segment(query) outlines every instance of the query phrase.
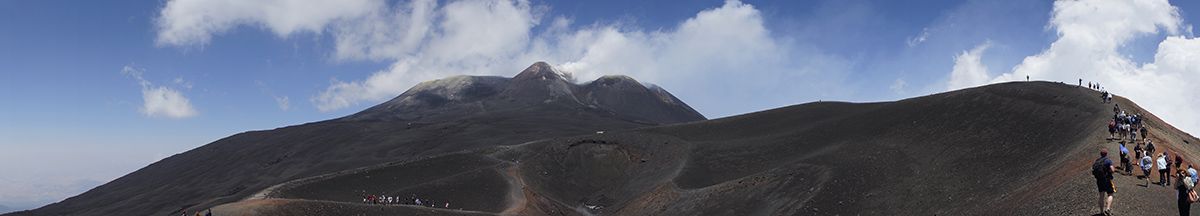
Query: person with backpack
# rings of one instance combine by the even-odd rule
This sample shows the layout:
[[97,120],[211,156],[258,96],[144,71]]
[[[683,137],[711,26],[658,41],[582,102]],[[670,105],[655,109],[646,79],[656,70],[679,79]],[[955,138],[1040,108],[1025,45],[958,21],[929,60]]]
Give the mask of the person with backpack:
[[1116,188],[1113,182],[1113,173],[1115,169],[1111,160],[1107,158],[1107,150],[1103,149],[1100,152],[1100,157],[1095,160],[1093,164],[1093,168],[1092,172],[1096,180],[1098,190],[1100,193],[1099,207],[1102,215],[1111,215],[1111,210],[1113,195],[1116,190]]
[[1116,125],[1116,121],[1114,120],[1110,120],[1108,124],[1108,128],[1110,135],[1108,139],[1108,140],[1112,140],[1115,139],[1115,135],[1117,131]]
[[1138,138],[1137,140],[1138,134],[1138,130],[1134,129],[1131,129],[1130,134],[1130,142],[1137,142]]
[[[1140,159],[1143,155],[1143,149],[1141,144],[1135,144],[1134,151],[1135,152],[1134,159],[1136,160]],[[1140,163],[1139,164],[1140,166]]]
[[1196,202],[1200,198],[1193,189],[1195,185],[1193,179],[1184,172],[1180,170],[1177,174],[1178,180],[1177,185],[1175,188],[1177,191],[1177,204],[1180,215],[1183,216],[1190,215],[1190,205]]
[[1119,158],[1121,167],[1125,174],[1131,174],[1132,170],[1129,157],[1129,151],[1124,142],[1121,142],[1119,148],[1120,146],[1120,153]]
[[1151,170],[1153,163],[1153,159],[1151,159],[1150,154],[1146,154],[1142,156],[1144,157],[1140,160],[1140,164],[1144,174],[1145,184],[1148,187],[1150,183],[1151,174]]
[[1155,145],[1151,142],[1147,142],[1145,149],[1145,154],[1149,155],[1153,155],[1153,154],[1155,151]]
[[1140,126],[1140,131],[1143,138],[1143,142],[1148,142],[1149,140],[1149,132],[1146,126]]
[[1186,172],[1192,180],[1193,184],[1200,184],[1200,176],[1198,176],[1197,170],[1192,167],[1193,166],[1189,164],[1187,169]]

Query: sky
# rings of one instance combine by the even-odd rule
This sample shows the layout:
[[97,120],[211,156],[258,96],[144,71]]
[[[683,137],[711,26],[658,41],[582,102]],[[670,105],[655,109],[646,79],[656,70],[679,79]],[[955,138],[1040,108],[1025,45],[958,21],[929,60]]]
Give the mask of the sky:
[[591,1],[519,0],[396,1],[392,0],[177,0],[131,1],[0,0],[0,205],[28,209],[65,199],[165,158],[239,132],[269,129],[344,116],[390,99],[418,82],[460,74],[512,76],[536,61],[545,61],[585,82],[607,74],[623,74],[665,88],[711,119],[820,100],[867,102],[895,100],[993,83],[1031,79],[1067,82],[1098,82],[1108,90],[1130,98],[1184,131],[1200,133],[1200,115],[1190,108],[1200,106],[1200,86],[1187,84],[1200,79],[1200,39],[1195,38],[1192,22],[1200,19],[1200,1],[1153,0],[985,1],[796,0],[696,1],[626,0]]

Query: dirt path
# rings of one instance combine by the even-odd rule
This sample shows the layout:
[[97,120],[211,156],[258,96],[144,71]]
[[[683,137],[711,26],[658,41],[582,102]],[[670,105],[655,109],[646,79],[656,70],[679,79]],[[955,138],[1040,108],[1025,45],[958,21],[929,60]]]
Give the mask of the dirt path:
[[511,164],[507,169],[506,167],[504,174],[509,184],[509,194],[508,207],[499,214],[502,215],[517,215],[522,212],[525,212],[528,201],[525,196],[526,185],[524,179],[519,174],[517,164]]
[[[1157,165],[1151,169],[1149,186],[1141,177],[1143,173],[1137,165],[1137,159],[1133,158],[1132,145],[1126,145],[1130,150],[1132,174],[1124,173],[1119,161],[1119,140],[1108,140],[1107,125],[1098,125],[1096,130],[1086,140],[1090,143],[1073,155],[1064,167],[1052,175],[1062,175],[1049,178],[1065,180],[1056,185],[1052,184],[1037,187],[1051,192],[1045,193],[1040,197],[1026,197],[1023,202],[1026,207],[1020,208],[1016,215],[1096,215],[1100,212],[1099,207],[1100,193],[1095,186],[1095,180],[1090,171],[1092,162],[1098,155],[1098,150],[1102,148],[1109,150],[1109,157],[1120,170],[1114,178],[1114,183],[1117,189],[1114,197],[1112,214],[1117,215],[1177,215],[1176,192],[1173,186],[1163,186],[1157,185],[1159,178]],[[1172,161],[1177,153],[1185,159],[1184,167],[1195,161],[1193,156],[1181,148],[1183,143],[1173,142],[1164,138],[1177,136],[1166,130],[1160,130],[1150,125],[1152,131],[1160,131],[1152,134],[1151,139],[1159,149],[1154,154],[1160,153],[1164,150],[1170,151]],[[1192,210],[1192,215],[1200,215],[1200,209]],[[1200,208],[1193,203],[1193,209]],[[1124,103],[1121,107],[1128,107]]]

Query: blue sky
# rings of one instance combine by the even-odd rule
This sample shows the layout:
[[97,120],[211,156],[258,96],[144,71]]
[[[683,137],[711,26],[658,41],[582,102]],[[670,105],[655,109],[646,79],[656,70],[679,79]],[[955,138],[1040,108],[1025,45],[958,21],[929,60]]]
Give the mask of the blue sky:
[[[586,81],[605,74],[627,74],[645,82],[662,85],[711,119],[816,100],[887,101],[1028,76],[1066,82],[1084,76],[1112,84],[1111,90],[1133,98],[1186,131],[1200,130],[1200,117],[1178,109],[1200,104],[1200,99],[1174,100],[1169,97],[1195,98],[1196,88],[1171,81],[1200,79],[1200,66],[1168,57],[1197,52],[1190,21],[1199,20],[1200,1],[1082,1],[1074,3],[1033,0],[995,1],[851,1],[829,0],[795,1],[653,1],[631,0],[597,1],[402,1],[356,0],[315,7],[320,1],[286,0],[232,1],[167,0],[163,1],[0,1],[0,173],[0,205],[28,208],[67,198],[163,158],[241,131],[260,130],[344,116],[391,98],[417,82],[457,74],[511,76],[535,61],[546,61]],[[1080,44],[1075,35],[1096,36],[1101,44]],[[1145,85],[1180,88],[1166,93],[1139,87]],[[1074,57],[1078,52],[1101,53],[1100,57]]]

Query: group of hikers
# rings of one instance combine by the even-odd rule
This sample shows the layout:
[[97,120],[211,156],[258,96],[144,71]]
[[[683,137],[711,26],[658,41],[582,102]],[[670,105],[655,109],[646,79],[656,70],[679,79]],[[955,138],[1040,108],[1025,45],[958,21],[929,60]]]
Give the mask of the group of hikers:
[[1139,134],[1145,141],[1143,142],[1149,142],[1149,130],[1144,124],[1144,117],[1140,114],[1133,114],[1131,115],[1120,109],[1118,105],[1114,105],[1114,117],[1108,122],[1108,130],[1110,134],[1108,140],[1128,140],[1130,143],[1140,141],[1137,139]]
[[[1103,103],[1109,103],[1112,101],[1112,97],[1113,95],[1103,88],[1097,83],[1089,82],[1088,84],[1088,88],[1093,90],[1098,91],[1101,93],[1101,99]],[[1080,79],[1080,82],[1082,86],[1082,79]]]
[[[1098,82],[1088,82],[1088,88],[1093,90],[1105,92]],[[1082,83],[1082,79],[1080,79],[1080,83]]]
[[[1157,161],[1151,162],[1151,157],[1147,153],[1139,162],[1144,175],[1139,177],[1145,179],[1147,188],[1150,183],[1151,168],[1157,165],[1160,178],[1157,184],[1163,187],[1171,185],[1171,176],[1175,177],[1175,186],[1179,215],[1190,215],[1190,205],[1200,201],[1200,197],[1194,189],[1198,179],[1196,168],[1189,164],[1186,170],[1182,169],[1183,165],[1182,158],[1176,155],[1174,161],[1170,160],[1168,153],[1164,152],[1159,155]],[[1099,206],[1101,211],[1101,215],[1112,215],[1111,211],[1114,194],[1117,190],[1113,180],[1114,175],[1118,170],[1108,157],[1107,149],[1100,151],[1100,157],[1093,164],[1093,174],[1097,181],[1097,187],[1100,194]],[[1127,165],[1122,165],[1128,175],[1132,175]],[[1122,158],[1123,163],[1127,163],[1127,159]]]
[[[1141,115],[1129,115],[1118,106],[1114,105],[1114,117],[1109,123],[1110,140],[1118,140],[1120,166],[1119,170],[1108,157],[1107,147],[1100,150],[1100,157],[1093,162],[1092,173],[1095,178],[1100,196],[1099,206],[1102,215],[1112,215],[1111,211],[1113,195],[1117,191],[1113,179],[1115,173],[1123,173],[1123,175],[1136,175],[1132,168],[1137,167],[1141,169],[1143,175],[1135,177],[1145,180],[1145,187],[1150,187],[1152,170],[1158,170],[1159,179],[1156,184],[1164,187],[1172,185],[1172,176],[1175,176],[1174,187],[1177,197],[1177,204],[1180,215],[1189,215],[1191,204],[1197,202],[1200,198],[1194,188],[1200,179],[1195,168],[1189,163],[1184,170],[1184,159],[1179,153],[1172,154],[1163,146],[1157,147],[1149,137]],[[1127,144],[1134,144],[1132,156]],[[1142,140],[1137,139],[1139,132],[1144,136]],[[1163,148],[1162,152],[1158,153],[1156,148]],[[1130,161],[1131,156],[1137,161]]]
[[425,200],[418,198],[414,195],[413,195],[408,198],[402,198],[397,196],[377,195],[363,195],[362,203],[373,204],[380,204],[389,205],[394,204],[409,205],[413,205],[433,207],[450,208],[450,202],[440,203],[436,203],[433,201],[426,199]]

